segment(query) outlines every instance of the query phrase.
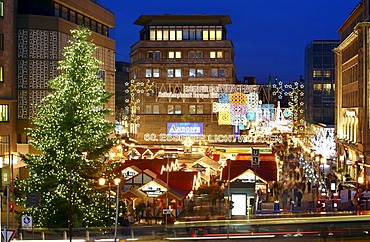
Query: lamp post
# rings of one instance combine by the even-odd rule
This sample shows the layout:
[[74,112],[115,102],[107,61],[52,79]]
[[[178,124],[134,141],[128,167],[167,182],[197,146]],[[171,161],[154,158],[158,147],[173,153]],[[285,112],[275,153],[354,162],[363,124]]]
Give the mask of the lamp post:
[[[119,205],[119,197],[120,185],[121,179],[115,177],[114,182],[117,187],[116,196],[116,204],[115,219],[114,236],[114,242],[118,241],[117,240],[117,231],[118,223]],[[104,178],[100,178],[99,180],[99,184],[102,185],[106,184],[105,183],[105,179]]]

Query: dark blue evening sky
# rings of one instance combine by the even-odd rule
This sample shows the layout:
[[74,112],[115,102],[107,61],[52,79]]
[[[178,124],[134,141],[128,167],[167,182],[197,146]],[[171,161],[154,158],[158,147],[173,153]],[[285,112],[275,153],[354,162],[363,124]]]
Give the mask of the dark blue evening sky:
[[228,39],[233,41],[235,53],[235,62],[238,80],[245,76],[255,76],[258,83],[267,83],[269,75],[284,81],[298,80],[300,75],[304,75],[304,50],[307,44],[313,40],[320,40],[339,39],[338,29],[346,19],[359,2],[359,0],[241,0],[222,1],[218,0],[132,0],[128,1],[118,0],[100,0],[101,4],[116,14],[116,27],[111,36],[116,40],[116,61],[129,61],[130,46],[138,41],[141,27],[133,24],[136,19],[142,15],[171,14],[226,14],[230,16],[232,24],[228,25]]

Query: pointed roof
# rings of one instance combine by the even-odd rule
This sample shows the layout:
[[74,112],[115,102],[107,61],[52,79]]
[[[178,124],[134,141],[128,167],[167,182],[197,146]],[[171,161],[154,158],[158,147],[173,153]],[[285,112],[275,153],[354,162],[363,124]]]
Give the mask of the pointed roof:
[[255,171],[256,175],[266,181],[276,181],[278,173],[277,168],[277,163],[276,158],[274,154],[260,154],[260,163],[259,167],[252,167],[251,162],[251,154],[246,154],[241,156],[237,156],[235,160],[231,160],[222,170],[221,180],[228,180],[228,170],[230,165],[230,180],[233,180],[242,175],[248,170]]

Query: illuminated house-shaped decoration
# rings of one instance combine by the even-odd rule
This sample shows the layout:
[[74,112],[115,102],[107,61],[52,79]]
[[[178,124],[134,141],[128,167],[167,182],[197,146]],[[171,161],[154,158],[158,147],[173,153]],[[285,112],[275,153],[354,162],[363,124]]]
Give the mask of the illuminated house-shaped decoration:
[[147,194],[148,197],[158,197],[162,195],[163,193],[167,192],[167,186],[160,181],[158,180],[153,180],[139,188],[139,190]]

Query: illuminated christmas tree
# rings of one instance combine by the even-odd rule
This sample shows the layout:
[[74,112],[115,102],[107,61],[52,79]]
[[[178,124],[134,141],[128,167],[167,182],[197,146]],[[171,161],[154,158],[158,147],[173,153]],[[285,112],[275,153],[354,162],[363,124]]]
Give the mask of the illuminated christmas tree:
[[[104,159],[105,155],[112,146],[114,142],[111,137],[115,126],[104,118],[111,112],[104,107],[110,97],[104,88],[106,83],[99,77],[99,61],[93,56],[96,49],[95,44],[87,39],[90,34],[90,30],[81,27],[71,32],[73,38],[63,52],[64,57],[59,66],[60,75],[54,79],[49,81],[49,86],[54,91],[44,98],[41,104],[37,106],[36,117],[32,119],[33,127],[26,132],[31,140],[30,144],[41,153],[37,154],[28,154],[22,157],[31,175],[25,180],[16,182],[16,187],[25,194],[28,193],[39,194],[40,202],[38,206],[28,206],[25,214],[32,216],[34,225],[48,227],[66,227],[70,225],[69,220],[73,221],[73,227],[88,226],[98,226],[106,224],[110,218],[110,212],[106,202],[107,196],[97,184],[97,178],[108,171]],[[25,203],[27,198],[24,198],[21,202]]]

